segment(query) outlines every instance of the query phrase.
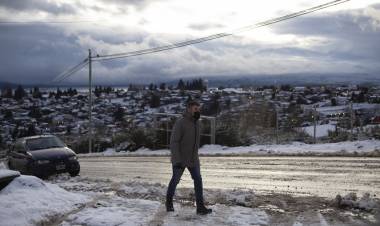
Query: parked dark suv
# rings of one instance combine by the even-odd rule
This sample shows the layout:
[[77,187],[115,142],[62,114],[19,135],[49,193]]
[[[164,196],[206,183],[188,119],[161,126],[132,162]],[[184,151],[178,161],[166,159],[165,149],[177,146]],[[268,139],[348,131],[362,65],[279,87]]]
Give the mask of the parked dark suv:
[[56,173],[62,173],[67,172],[72,176],[77,176],[80,171],[80,166],[76,154],[61,141],[58,137],[51,135],[42,135],[36,136],[19,138],[11,148],[8,154],[9,168],[15,170],[19,171],[23,174],[31,174],[43,178]]

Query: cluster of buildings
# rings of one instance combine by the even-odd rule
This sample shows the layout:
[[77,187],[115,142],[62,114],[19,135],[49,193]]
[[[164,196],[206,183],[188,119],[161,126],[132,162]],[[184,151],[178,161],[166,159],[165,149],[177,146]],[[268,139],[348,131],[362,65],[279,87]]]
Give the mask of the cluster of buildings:
[[[300,128],[314,126],[329,125],[337,127],[341,119],[349,117],[353,127],[363,127],[380,123],[380,87],[367,88],[355,86],[329,86],[299,87],[281,86],[279,87],[234,88],[208,88],[207,91],[168,89],[162,90],[158,89],[152,90],[147,87],[138,89],[118,88],[110,88],[107,92],[99,91],[93,97],[92,120],[94,128],[101,128],[104,135],[109,137],[121,132],[127,124],[139,127],[152,127],[154,122],[157,118],[155,113],[181,114],[185,109],[185,102],[191,99],[196,99],[202,102],[204,114],[215,117],[227,113],[243,111],[258,103],[270,103],[275,109],[277,113],[277,125],[282,126],[294,107],[300,110],[291,116],[300,119],[295,127]],[[41,95],[32,95],[32,91],[26,90],[25,95],[22,99],[16,99],[2,95],[0,99],[0,140],[3,147],[13,142],[17,137],[32,134],[40,134],[49,133],[77,137],[84,136],[88,133],[89,117],[88,92],[84,89],[74,93],[55,95],[56,91],[52,89],[41,90]],[[157,120],[166,120],[164,116]]]

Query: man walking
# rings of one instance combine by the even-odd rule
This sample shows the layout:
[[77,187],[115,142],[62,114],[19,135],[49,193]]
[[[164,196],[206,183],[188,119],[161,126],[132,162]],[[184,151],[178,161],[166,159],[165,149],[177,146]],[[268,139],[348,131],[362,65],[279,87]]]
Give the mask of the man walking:
[[190,101],[187,105],[186,111],[181,118],[178,119],[175,124],[172,133],[170,143],[172,168],[173,174],[168,187],[166,199],[166,208],[168,212],[174,211],[173,202],[173,198],[177,184],[178,184],[186,167],[188,169],[194,182],[194,188],[195,192],[197,209],[196,212],[202,215],[210,214],[212,210],[205,207],[203,197],[203,186],[200,171],[200,165],[198,151],[200,140],[199,117],[200,119],[200,104],[195,101]]

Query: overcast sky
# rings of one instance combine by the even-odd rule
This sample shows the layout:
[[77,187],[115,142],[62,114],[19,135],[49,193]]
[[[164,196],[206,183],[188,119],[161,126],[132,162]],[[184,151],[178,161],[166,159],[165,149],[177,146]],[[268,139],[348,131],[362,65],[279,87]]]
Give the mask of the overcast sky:
[[[324,3],[329,0],[293,0],[287,1],[231,0],[100,0],[83,1],[75,0],[0,0],[0,21],[31,22],[35,23],[0,23],[0,80],[16,83],[41,83],[50,81],[61,72],[83,60],[86,56],[89,48],[96,54],[105,54],[137,50],[165,45],[231,30]],[[93,64],[94,79],[96,83],[124,84],[131,81],[149,83],[158,80],[170,80],[176,78],[234,75],[251,75],[297,73],[366,73],[380,76],[380,1],[366,0],[352,0],[346,3],[289,21],[192,46],[154,54]],[[86,68],[66,80],[71,83],[86,82],[88,70]],[[36,23],[42,21],[67,21],[79,23],[64,23],[58,24]]]

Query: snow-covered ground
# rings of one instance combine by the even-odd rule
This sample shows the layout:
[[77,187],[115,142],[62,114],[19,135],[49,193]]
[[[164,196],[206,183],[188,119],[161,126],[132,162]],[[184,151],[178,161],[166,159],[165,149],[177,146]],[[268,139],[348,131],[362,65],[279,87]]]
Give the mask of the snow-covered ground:
[[[319,225],[380,225],[380,199],[371,194],[357,194],[353,193],[337,195],[335,199],[328,199],[317,197],[295,197],[288,194],[272,194],[260,195],[251,189],[204,189],[204,195],[207,205],[213,209],[213,213],[207,216],[200,216],[195,213],[193,188],[183,187],[180,183],[175,196],[175,212],[169,214],[165,210],[164,203],[167,186],[159,183],[150,183],[133,180],[117,181],[79,176],[73,177],[65,174],[51,177],[45,181],[32,176],[22,175],[14,179],[10,184],[0,191],[0,226],[36,225],[83,225],[90,226],[105,225],[109,226],[118,225],[128,226],[133,225],[256,225],[290,225],[294,226]],[[337,145],[349,152],[360,150],[370,151],[378,148],[378,141],[366,141],[364,142],[348,142],[336,144],[329,146],[300,144],[299,146],[289,147],[285,145],[274,145],[270,147],[282,153],[309,148],[309,151],[338,150]],[[216,155],[225,150],[231,154],[250,153],[251,147],[227,148],[214,145],[206,146],[209,154]],[[17,172],[6,169],[6,165],[0,162],[0,175],[17,175]],[[161,150],[163,156],[169,154],[168,150]],[[148,150],[138,151],[147,154]],[[110,151],[110,155],[116,154]]]
[[106,225],[120,225],[124,226],[135,225],[170,225],[174,226],[181,225],[254,225],[268,225],[269,216],[262,210],[258,210],[250,208],[236,206],[232,207],[218,204],[213,206],[214,213],[207,217],[197,216],[194,212],[194,208],[177,204],[175,206],[177,212],[167,214],[161,203],[162,202],[139,199],[124,199],[116,196],[108,199],[97,202],[96,206],[89,207],[80,212],[69,216],[62,224],[63,226],[74,225],[97,225],[101,226]]
[[[368,156],[373,155],[380,156],[380,140],[364,140],[362,141],[350,141],[335,143],[311,144],[307,144],[299,142],[294,142],[290,144],[270,145],[253,145],[241,147],[228,147],[217,145],[205,145],[201,147],[199,151],[200,155],[242,155],[246,154],[257,155],[337,155],[341,156],[348,155],[361,155]],[[156,150],[153,151],[146,148],[142,148],[134,152],[129,152],[123,151],[117,152],[114,148],[110,148],[101,153],[81,154],[79,155],[83,157],[90,156],[126,156],[130,155],[135,156],[145,156],[168,155],[171,153],[168,149]]]
[[[67,175],[52,176],[48,181],[43,181],[35,177],[21,175],[0,192],[0,225],[61,225],[65,226],[74,225],[85,225],[89,226],[106,225],[121,225],[125,226],[136,225],[261,225],[364,225],[380,222],[378,215],[379,200],[369,194],[359,198],[354,194],[349,194],[331,202],[313,197],[294,198],[290,196],[273,195],[260,197],[251,190],[238,190],[206,189],[204,194],[207,205],[213,209],[213,213],[207,216],[200,216],[195,213],[193,189],[179,187],[175,199],[175,212],[167,213],[163,204],[166,190],[166,186],[135,181],[116,182],[79,176],[72,178]],[[347,208],[343,211],[335,206]],[[0,169],[1,172],[7,169]]]
[[[191,223],[191,225],[267,225],[269,217],[264,211],[247,207],[231,206],[220,204],[213,205],[214,213],[208,217],[196,216],[194,206],[176,204],[175,207],[178,212],[167,214],[161,201],[166,188],[156,184],[148,184],[132,183],[120,184],[116,187],[109,181],[91,180],[84,178],[70,178],[66,176],[59,176],[49,182],[45,182],[33,176],[22,175],[11,182],[7,187],[0,191],[0,225],[7,226],[51,224],[68,225],[122,225],[126,226],[133,225],[182,225]],[[12,173],[5,169],[0,169],[2,174]],[[241,199],[240,193],[230,201]],[[65,190],[57,185],[67,188]],[[116,192],[122,194],[117,196]],[[186,195],[191,197],[191,193]]]
[[[15,176],[15,177],[20,176],[20,173],[18,171],[8,170],[0,170],[0,178],[10,177]],[[5,168],[5,164],[1,162],[0,163],[0,169],[4,169]]]
[[[331,124],[325,124],[323,125],[316,125],[316,136],[317,138],[326,137],[328,136],[329,131],[335,131],[336,127],[335,125]],[[300,128],[310,136],[313,137],[314,135],[314,126],[309,126],[305,127],[302,127]]]
[[[48,221],[52,218],[60,217],[85,203],[90,200],[87,196],[80,194],[75,194],[67,191],[54,184],[47,183],[33,176],[28,176],[22,175],[14,179],[10,184],[0,191],[0,225],[4,226],[19,225],[32,225],[46,221]],[[10,174],[14,172],[4,169],[0,169],[0,174]]]
[[[84,225],[214,225],[344,225],[365,225],[369,222],[380,222],[380,218],[376,218],[379,202],[377,198],[367,194],[360,198],[353,194],[349,194],[340,199],[328,201],[313,197],[305,198],[295,198],[284,195],[260,196],[255,194],[253,190],[245,189],[234,189],[230,190],[218,189],[204,189],[205,200],[214,212],[208,216],[199,216],[195,214],[194,199],[194,192],[192,188],[184,188],[179,186],[175,198],[175,213],[166,213],[163,203],[165,199],[166,186],[156,183],[149,183],[136,181],[114,182],[110,180],[95,179],[83,177],[70,178],[66,175],[50,178],[50,183],[55,183],[68,190],[92,195],[95,201],[80,212],[69,215],[62,221],[62,225],[71,225],[75,224]],[[369,220],[364,220],[358,216],[364,213]],[[335,206],[347,208],[342,211]]]

